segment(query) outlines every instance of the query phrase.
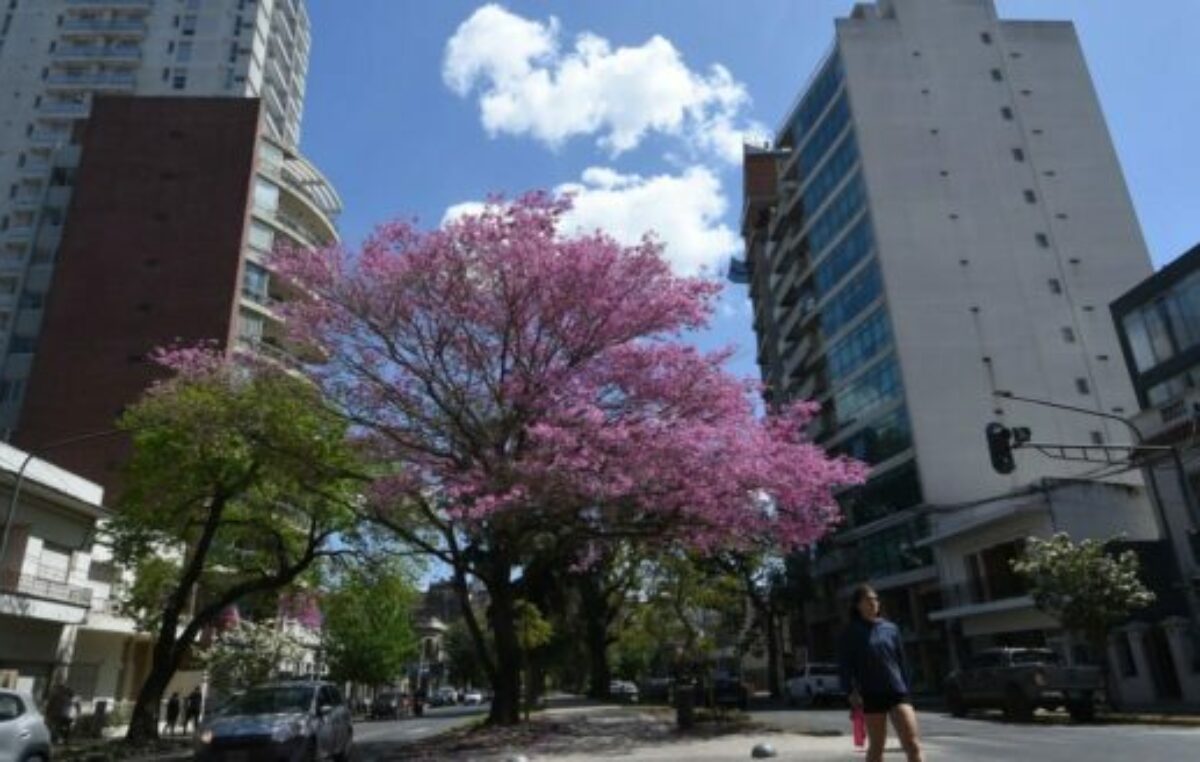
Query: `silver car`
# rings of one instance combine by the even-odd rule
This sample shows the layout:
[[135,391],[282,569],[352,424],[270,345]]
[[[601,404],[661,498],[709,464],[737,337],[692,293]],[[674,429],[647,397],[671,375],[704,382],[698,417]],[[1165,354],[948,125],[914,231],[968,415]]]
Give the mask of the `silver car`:
[[51,742],[49,730],[44,719],[31,696],[24,692],[0,689],[0,762],[48,762],[51,758]]
[[336,687],[331,684],[315,682],[291,682],[257,686],[233,697],[203,722],[197,735],[194,759],[227,762],[308,762],[327,759],[342,761],[350,759],[353,732],[350,711]]

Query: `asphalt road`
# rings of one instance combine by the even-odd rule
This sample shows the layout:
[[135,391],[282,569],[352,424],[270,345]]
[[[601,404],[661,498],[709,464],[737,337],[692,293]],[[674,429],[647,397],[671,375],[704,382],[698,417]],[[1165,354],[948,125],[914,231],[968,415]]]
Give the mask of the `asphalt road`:
[[[1127,760],[1137,762],[1175,761],[1200,758],[1200,729],[1138,725],[1073,725],[1040,717],[1031,724],[1009,724],[1001,721],[998,714],[956,719],[942,712],[926,711],[918,713],[927,760],[1022,760],[1026,762],[1079,762],[1094,760]],[[849,717],[847,709],[791,710],[751,711],[755,719],[788,731],[824,733],[839,731],[845,734],[848,753],[845,759],[861,759],[861,753],[852,752]],[[894,734],[890,735],[885,759],[900,760],[904,758]]]
[[354,758],[356,762],[367,762],[384,757],[399,745],[433,736],[452,729],[461,724],[472,721],[487,713],[487,705],[471,707],[446,707],[426,710],[424,716],[419,718],[410,717],[398,720],[356,721],[354,727],[355,751]]

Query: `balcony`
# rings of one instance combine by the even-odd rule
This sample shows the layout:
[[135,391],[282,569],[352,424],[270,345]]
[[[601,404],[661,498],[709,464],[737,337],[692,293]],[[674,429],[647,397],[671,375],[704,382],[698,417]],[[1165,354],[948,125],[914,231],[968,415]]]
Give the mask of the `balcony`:
[[1022,579],[1013,575],[1006,575],[995,578],[985,578],[975,584],[965,582],[953,583],[940,586],[942,609],[931,613],[930,618],[935,621],[998,611],[1029,607],[1033,605],[1028,584]]
[[99,61],[139,62],[142,56],[140,48],[132,45],[116,46],[91,46],[74,45],[57,48],[53,54],[53,59],[57,61],[86,62]]
[[283,307],[283,302],[273,297],[250,288],[242,287],[242,297],[246,302],[272,317],[277,319],[278,311]]
[[154,0],[66,0],[67,8],[112,9],[149,9],[154,5]]
[[136,19],[77,17],[65,20],[62,26],[63,33],[66,37],[99,35],[112,36],[143,36],[148,30],[148,26],[144,21]]
[[0,573],[0,592],[49,600],[87,608],[90,603],[92,592],[90,588],[71,585],[51,578],[40,573],[34,574],[23,574],[14,570],[6,570]]
[[34,144],[55,146],[69,142],[71,136],[70,132],[61,130],[35,130],[29,136],[29,141]]
[[293,354],[278,344],[261,339],[257,339],[246,337],[238,337],[237,348],[252,355],[278,364],[289,370],[299,371],[303,369],[303,363]]
[[73,101],[45,101],[37,108],[40,114],[48,116],[58,116],[72,118],[87,118],[90,112],[90,103],[85,101],[81,102]]
[[132,72],[91,72],[89,73],[65,74],[51,75],[47,80],[47,88],[53,90],[103,89],[108,90],[132,90],[136,84],[136,75]]

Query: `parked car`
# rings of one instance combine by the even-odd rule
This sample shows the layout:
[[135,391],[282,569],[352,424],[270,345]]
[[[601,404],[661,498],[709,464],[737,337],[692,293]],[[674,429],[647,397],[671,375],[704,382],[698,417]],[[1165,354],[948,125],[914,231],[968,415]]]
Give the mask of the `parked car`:
[[843,700],[847,695],[842,686],[837,664],[809,662],[798,674],[785,682],[785,696],[789,706],[813,706],[824,701]]
[[649,703],[669,703],[671,699],[671,692],[674,681],[668,677],[654,677],[643,680],[638,687],[640,700]]
[[1068,667],[1061,665],[1058,655],[1049,649],[1017,648],[998,648],[983,651],[971,658],[966,668],[952,672],[946,679],[945,690],[947,709],[955,716],[965,716],[969,710],[979,708],[1001,708],[1008,720],[1028,721],[1038,707],[1050,709],[1065,707],[1074,720],[1085,721],[1094,718],[1096,700],[1102,693],[1102,677],[1098,667]]
[[457,691],[452,687],[448,686],[444,686],[437,689],[433,694],[429,703],[431,707],[452,706],[456,704],[457,698]]
[[48,727],[31,695],[25,692],[0,689],[0,760],[23,762],[48,762],[51,757],[51,739]]
[[370,712],[371,719],[398,719],[408,714],[410,710],[410,703],[408,695],[398,691],[385,691],[378,694],[371,703]]
[[475,689],[465,690],[463,694],[462,703],[466,706],[476,706],[481,705],[484,701],[483,693],[480,691]]
[[291,761],[323,759],[348,760],[351,752],[353,729],[350,712],[337,688],[331,684],[319,682],[287,682],[256,686],[232,697],[201,725],[195,745],[195,759],[204,761],[247,762],[266,758]]
[[611,698],[617,701],[628,703],[637,703],[639,699],[639,691],[637,686],[633,682],[622,680],[610,680],[609,694]]
[[[721,674],[714,677],[711,683],[711,691],[705,691],[703,698],[699,703],[716,707],[735,707],[742,710],[747,709],[751,690],[750,686],[735,675]],[[705,686],[698,686],[703,690]]]

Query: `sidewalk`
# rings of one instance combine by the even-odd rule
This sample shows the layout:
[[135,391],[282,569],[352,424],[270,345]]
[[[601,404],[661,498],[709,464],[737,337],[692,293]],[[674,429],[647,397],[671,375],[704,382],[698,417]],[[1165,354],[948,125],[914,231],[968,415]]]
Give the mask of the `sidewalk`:
[[690,762],[711,762],[750,759],[754,744],[769,743],[778,753],[778,759],[801,759],[825,762],[861,759],[861,752],[856,753],[848,736],[810,735],[783,732],[748,722],[723,726],[701,725],[695,733],[681,734],[675,729],[673,712],[668,709],[594,705],[552,709],[541,712],[529,723],[514,728],[457,730],[426,741],[402,745],[371,755],[371,762],[386,760],[463,760],[473,762],[500,762],[521,754],[531,761],[552,760],[559,762],[580,762],[611,759],[642,760],[686,760]]

